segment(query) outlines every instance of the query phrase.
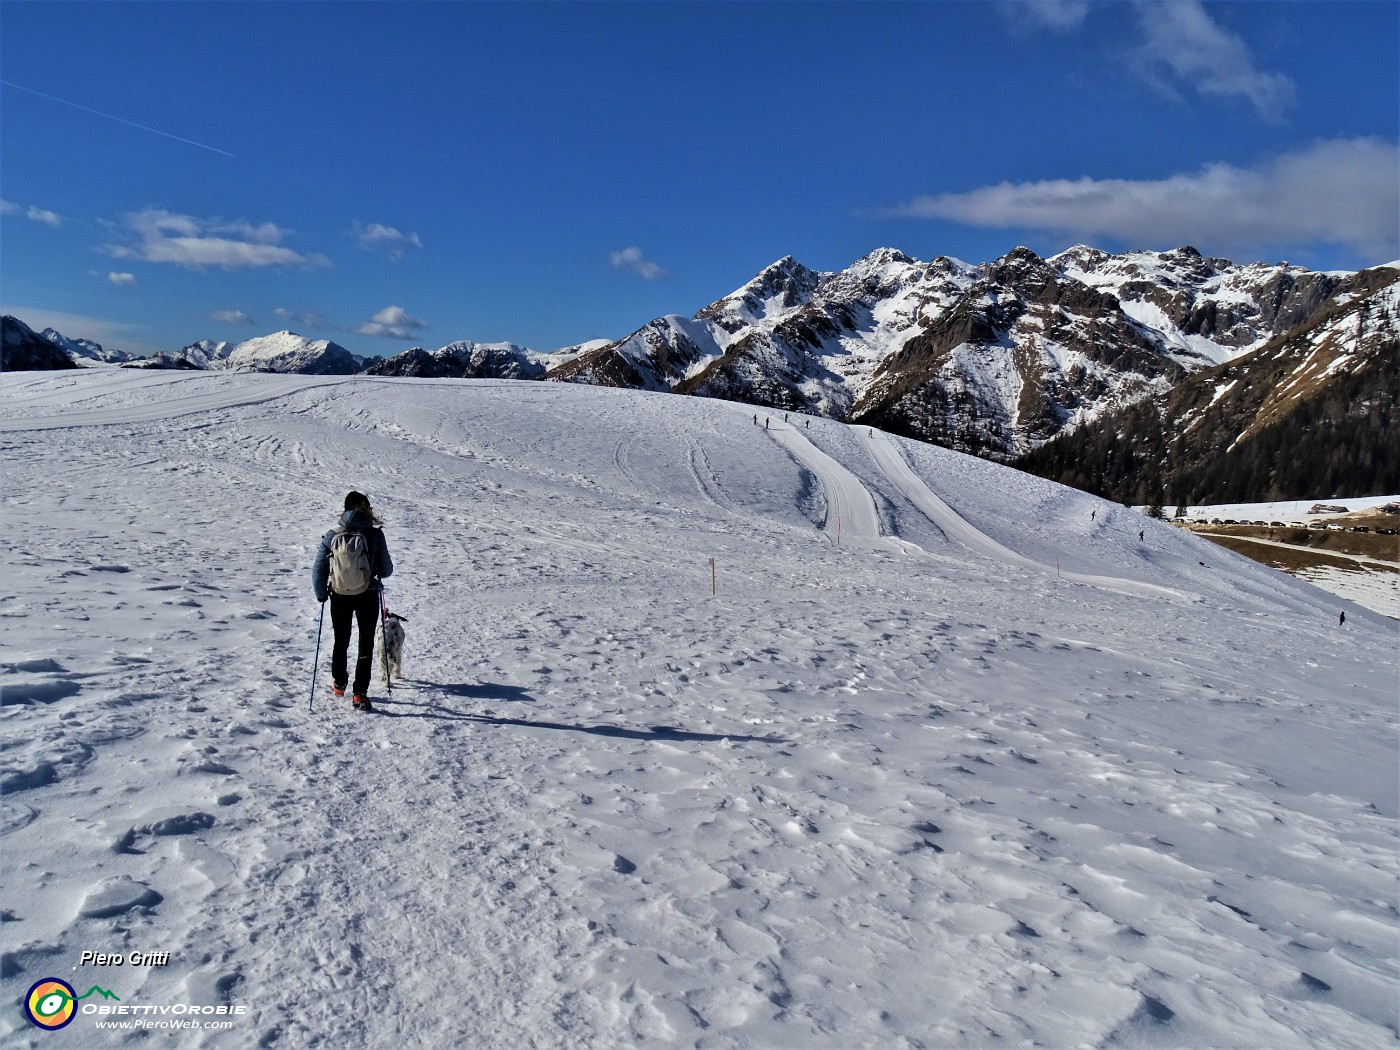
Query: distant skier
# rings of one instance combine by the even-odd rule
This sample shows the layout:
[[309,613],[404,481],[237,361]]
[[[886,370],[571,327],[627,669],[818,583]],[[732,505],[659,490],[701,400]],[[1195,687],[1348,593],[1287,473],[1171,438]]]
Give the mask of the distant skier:
[[1339,626],[1344,626],[1345,622],[1345,612],[1341,611],[1339,614]]
[[1139,538],[1140,542],[1144,542],[1144,530],[1140,530],[1139,534]]
[[1096,509],[1091,510],[1091,523],[1096,519]]
[[[348,683],[352,686],[354,709],[367,712],[374,711],[368,695],[376,624],[380,611],[382,586],[380,581],[393,573],[393,565],[378,517],[366,496],[354,490],[347,494],[339,526],[323,535],[313,566],[312,581],[317,600],[323,603],[330,599],[334,641],[332,656],[333,695],[343,697]],[[352,622],[358,627],[358,644],[353,684],[348,679],[348,653]]]

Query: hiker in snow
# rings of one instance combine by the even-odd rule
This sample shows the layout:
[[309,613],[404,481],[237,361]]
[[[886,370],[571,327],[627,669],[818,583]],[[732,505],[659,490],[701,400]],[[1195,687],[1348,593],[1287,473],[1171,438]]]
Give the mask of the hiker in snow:
[[[329,598],[334,636],[332,659],[333,694],[343,698],[348,683],[352,686],[353,704],[356,710],[373,711],[368,695],[376,624],[380,611],[382,579],[392,574],[393,566],[379,520],[366,495],[353,491],[346,496],[339,526],[323,535],[313,566],[312,581],[317,600],[323,603]],[[352,621],[358,626],[358,644],[353,683],[349,682],[348,657]]]
[[1343,626],[1345,623],[1345,612],[1341,611],[1339,614],[1339,626]]

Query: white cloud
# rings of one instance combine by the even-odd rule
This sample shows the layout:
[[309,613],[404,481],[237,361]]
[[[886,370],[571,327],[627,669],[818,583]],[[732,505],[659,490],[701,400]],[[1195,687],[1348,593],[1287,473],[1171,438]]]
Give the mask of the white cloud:
[[1205,95],[1244,97],[1267,119],[1279,120],[1296,95],[1294,81],[1282,74],[1264,72],[1256,68],[1248,47],[1242,39],[1214,21],[1198,0],[1171,0],[1171,2],[1139,3],[1136,7],[1145,36],[1142,53],[1146,61],[1145,73],[1153,77],[1164,70]]
[[610,262],[613,267],[625,270],[645,280],[656,280],[667,276],[667,271],[645,258],[641,249],[635,246],[631,246],[619,251],[610,253]]
[[396,262],[403,258],[409,248],[421,249],[423,245],[420,236],[416,233],[404,233],[395,228],[377,223],[365,225],[355,222],[353,230],[353,234],[361,247],[370,251],[384,251],[390,259]]
[[131,286],[139,284],[139,281],[135,274],[127,272],[109,272],[106,277],[107,282],[119,287],[124,286]]
[[1061,30],[1076,28],[1087,16],[1090,6],[1087,0],[1007,0],[999,5],[1003,15],[1017,27],[1033,26]]
[[424,330],[430,327],[427,322],[411,317],[399,306],[391,305],[378,312],[367,322],[355,330],[360,334],[401,340],[412,339],[412,332]]
[[125,215],[122,225],[140,238],[135,245],[108,245],[105,249],[112,257],[178,265],[193,269],[212,267],[231,269],[293,266],[310,269],[330,266],[330,260],[319,254],[303,255],[280,244],[288,232],[271,223],[255,225],[243,219],[232,220],[204,219],[173,213],[156,207]]
[[252,326],[257,324],[252,317],[240,310],[213,311],[210,316],[213,320],[228,324],[244,326]]
[[17,215],[22,214],[30,220],[54,227],[62,226],[63,218],[55,212],[32,205],[25,207],[9,200],[0,200],[0,215]]
[[1011,227],[1055,231],[1087,242],[1103,236],[1136,248],[1166,248],[1191,243],[1213,255],[1277,249],[1296,250],[1311,244],[1342,245],[1378,262],[1400,257],[1400,199],[1395,176],[1400,167],[1400,147],[1374,138],[1322,141],[1250,169],[1219,163],[1159,180],[1065,179],[995,185],[963,193],[921,197],[886,214],[943,219],[980,227]]
[[274,310],[275,315],[281,319],[305,328],[314,329],[329,329],[342,330],[342,326],[336,325],[320,314],[312,311],[294,311],[279,307]]
[[[1183,86],[1208,96],[1245,98],[1266,120],[1277,121],[1295,100],[1296,84],[1286,75],[1259,70],[1245,40],[1213,19],[1200,0],[1136,0],[1132,6],[1143,39],[1128,54],[1134,72],[1157,89],[1174,95]],[[1067,32],[1082,26],[1096,6],[1086,0],[1002,0],[997,7],[1014,30],[1025,32],[1043,30]]]

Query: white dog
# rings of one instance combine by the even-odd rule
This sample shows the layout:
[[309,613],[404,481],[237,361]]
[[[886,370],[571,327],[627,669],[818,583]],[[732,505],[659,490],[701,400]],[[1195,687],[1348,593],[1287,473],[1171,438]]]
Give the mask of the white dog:
[[386,686],[391,685],[391,679],[402,679],[402,657],[405,638],[403,623],[407,622],[405,617],[391,613],[386,613],[382,631],[383,657],[381,664],[382,677]]

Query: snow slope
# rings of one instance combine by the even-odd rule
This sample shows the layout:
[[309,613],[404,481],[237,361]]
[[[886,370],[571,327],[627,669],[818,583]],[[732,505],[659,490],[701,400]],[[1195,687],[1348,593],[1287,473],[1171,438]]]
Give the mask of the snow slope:
[[[0,376],[6,554],[0,675],[3,934],[0,1035],[6,1046],[115,1046],[143,1038],[81,1013],[62,1037],[32,1027],[18,1005],[41,977],[108,989],[153,1025],[175,1004],[242,1009],[228,1028],[164,1032],[162,1046],[583,1047],[1380,1046],[1396,1039],[1397,624],[1137,513],[979,460],[815,418],[800,430],[725,402],[558,384],[92,370]],[[352,486],[374,497],[397,565],[389,605],[409,618],[405,679],[366,717],[331,703],[325,666],[307,711],[317,620],[307,572],[315,544]],[[81,952],[170,952],[168,965],[80,966]]]

